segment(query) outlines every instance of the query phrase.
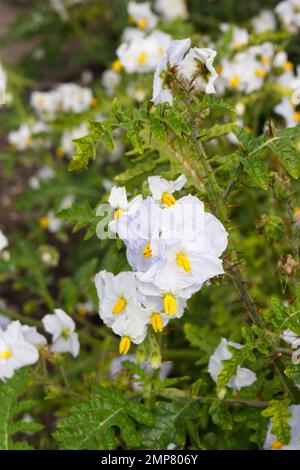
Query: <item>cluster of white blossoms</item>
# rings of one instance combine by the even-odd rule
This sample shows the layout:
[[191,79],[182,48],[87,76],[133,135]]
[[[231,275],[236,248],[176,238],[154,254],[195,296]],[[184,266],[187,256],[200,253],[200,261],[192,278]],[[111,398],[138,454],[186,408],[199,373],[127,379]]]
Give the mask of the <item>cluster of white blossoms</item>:
[[80,113],[87,110],[93,105],[94,99],[93,94],[91,89],[87,87],[83,87],[75,83],[64,83],[59,85],[54,89],[46,92],[36,91],[31,94],[30,101],[31,105],[41,119],[48,121],[55,119],[60,113],[72,112],[73,113]]
[[191,48],[191,41],[188,37],[187,39],[172,41],[161,60],[158,64],[155,72],[153,86],[153,95],[152,100],[155,104],[164,103],[172,104],[173,100],[171,87],[179,83],[189,92],[204,92],[210,94],[215,92],[214,84],[218,75],[212,64],[217,53],[213,50],[209,48]]
[[291,415],[292,416],[288,419],[288,423],[290,427],[290,431],[291,435],[290,440],[288,444],[284,444],[280,441],[274,435],[271,431],[272,427],[270,422],[268,426],[268,430],[264,445],[264,450],[300,450],[300,405],[292,405],[287,408]]
[[161,332],[170,320],[181,317],[187,304],[187,300],[200,289],[205,282],[214,277],[224,273],[221,256],[227,245],[227,232],[219,220],[211,214],[205,211],[203,203],[196,196],[188,195],[176,200],[173,193],[182,189],[186,181],[185,175],[181,175],[174,181],[169,181],[157,176],[148,177],[148,182],[152,196],[144,199],[140,194],[132,200],[128,201],[125,188],[112,188],[109,201],[114,214],[109,226],[110,233],[117,234],[126,246],[127,260],[133,270],[115,275],[104,270],[96,275],[95,281],[100,303],[100,317],[117,335],[121,336],[120,353],[127,354],[131,343],[140,344],[146,337],[148,325],[152,325],[154,332]]
[[[243,347],[241,344],[229,341],[224,338],[222,338],[220,343],[210,358],[208,366],[208,371],[215,382],[217,382],[218,375],[222,370],[224,366],[221,362],[225,360],[231,359],[232,353],[228,350],[228,346],[238,349],[240,349]],[[227,386],[235,390],[239,390],[244,387],[252,385],[256,380],[256,374],[249,369],[238,366],[236,371],[236,375],[231,378]]]
[[293,33],[297,33],[300,29],[300,0],[284,0],[276,6],[275,10],[281,21],[283,25],[289,32]]
[[[34,364],[38,361],[40,351],[47,346],[47,339],[37,331],[36,327],[32,327],[27,325],[23,325],[18,321],[11,321],[6,317],[2,317],[7,320],[1,322],[0,333],[0,380],[5,380],[11,378],[17,369]],[[52,343],[49,348],[52,353],[63,353],[70,352],[74,358],[79,354],[80,347],[77,334],[75,331],[75,324],[71,317],[67,315],[62,309],[56,309],[53,314],[46,315],[42,320],[46,332],[52,335]]]

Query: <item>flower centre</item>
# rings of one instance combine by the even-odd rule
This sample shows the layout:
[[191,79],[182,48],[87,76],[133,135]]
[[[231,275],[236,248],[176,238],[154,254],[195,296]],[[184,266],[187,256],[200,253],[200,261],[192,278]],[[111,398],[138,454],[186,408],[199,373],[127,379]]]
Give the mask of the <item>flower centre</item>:
[[240,78],[237,76],[233,76],[230,80],[230,86],[235,89],[237,88],[240,82]]
[[122,64],[121,64],[120,60],[116,59],[118,60],[115,60],[112,64],[112,70],[118,73],[120,73],[122,68]]
[[177,303],[175,297],[170,293],[169,293],[165,295],[164,300],[164,310],[167,315],[176,315],[177,313]]
[[191,271],[191,265],[189,260],[187,257],[183,252],[178,252],[176,256],[176,261],[178,265],[184,269],[184,271],[189,272]]
[[70,337],[70,332],[69,328],[65,327],[64,326],[61,330],[61,335],[64,339],[68,340]]
[[11,350],[8,349],[4,349],[6,350],[0,351],[0,361],[1,359],[4,360],[2,359],[6,360],[9,359],[12,355],[12,354]]
[[148,24],[148,20],[146,18],[142,18],[137,24],[137,25],[139,29],[143,29],[147,28]]
[[162,332],[163,328],[162,322],[162,318],[160,314],[155,312],[153,312],[151,316],[151,322],[153,330],[157,333],[158,332]]
[[113,314],[118,315],[124,310],[127,304],[127,301],[122,297],[120,297],[114,305],[113,310]]
[[265,70],[261,69],[257,69],[256,68],[255,73],[258,77],[265,77],[267,73]]
[[39,226],[44,229],[47,229],[49,225],[49,221],[47,217],[41,217],[39,220]]
[[150,241],[145,247],[143,251],[143,254],[145,258],[149,258],[152,257],[152,253]]
[[269,57],[261,57],[260,62],[265,65],[271,64],[270,63],[271,61]]
[[293,113],[293,118],[296,122],[300,122],[300,112],[297,112]]
[[169,207],[175,204],[176,200],[174,196],[169,193],[165,192],[162,196],[162,203]]
[[137,62],[140,64],[145,64],[145,63],[147,59],[147,54],[145,52],[141,52],[143,53],[140,53],[137,59]]
[[283,64],[283,68],[287,71],[289,71],[293,70],[293,63],[289,61],[287,61]]
[[131,341],[129,336],[124,336],[123,338],[122,336],[119,346],[119,353],[123,355],[127,354],[129,350],[131,345]]
[[114,214],[114,218],[115,220],[117,219],[124,214],[125,211],[123,210],[125,209],[120,208],[116,209],[116,210]]
[[276,440],[272,442],[271,445],[271,449],[274,450],[279,450],[282,446],[283,445],[280,441]]

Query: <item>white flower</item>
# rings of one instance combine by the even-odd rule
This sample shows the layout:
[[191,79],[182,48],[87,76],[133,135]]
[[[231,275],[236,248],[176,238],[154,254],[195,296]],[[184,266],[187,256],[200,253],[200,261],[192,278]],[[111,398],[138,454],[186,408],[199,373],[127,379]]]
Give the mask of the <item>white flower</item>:
[[181,74],[187,82],[190,90],[196,90],[210,94],[215,93],[214,83],[218,75],[213,65],[214,58],[216,57],[217,52],[209,48],[192,48],[186,55],[182,62],[180,64],[180,72]]
[[236,26],[232,26],[228,24],[224,23],[222,23],[220,27],[222,31],[228,33],[226,32],[230,31],[232,37],[229,46],[230,49],[238,49],[248,44],[249,38],[249,32],[244,28],[240,28]]
[[107,69],[109,70],[104,71],[102,75],[102,83],[107,95],[112,96],[114,95],[115,91],[115,90],[119,85],[121,81],[121,77],[119,73],[118,73],[113,70]]
[[25,340],[20,322],[14,321],[8,325],[5,331],[0,329],[0,379],[4,380],[13,376],[15,370],[35,363],[38,361],[39,355],[37,349]]
[[111,190],[110,195],[108,201],[110,205],[114,210],[114,219],[109,224],[109,228],[113,233],[117,233],[123,239],[127,238],[128,223],[128,218],[134,215],[142,201],[142,196],[140,195],[136,196],[132,201],[128,202],[126,190],[124,187],[118,187],[114,186]]
[[151,10],[151,6],[149,2],[138,3],[136,2],[129,2],[128,7],[128,12],[130,19],[136,24],[139,29],[144,30],[149,30],[154,29],[158,21],[157,17]]
[[290,32],[295,33],[299,30],[300,26],[300,0],[285,0],[276,5],[275,11],[278,15],[285,28]]
[[150,190],[154,200],[160,203],[164,206],[168,207],[174,204],[176,200],[172,195],[175,191],[180,191],[186,183],[187,181],[186,175],[182,174],[174,181],[170,181],[163,178],[159,176],[154,176],[148,177],[148,182]]
[[[218,375],[224,366],[222,363],[223,360],[227,360],[232,357],[232,353],[228,350],[227,346],[233,347],[240,350],[243,346],[238,343],[228,341],[224,338],[222,338],[220,343],[214,352],[209,361],[208,367],[208,371],[215,382],[217,382]],[[236,375],[232,377],[227,385],[231,388],[238,390],[244,387],[252,385],[256,380],[256,374],[249,369],[238,366],[236,371]]]
[[9,243],[7,238],[0,229],[0,252],[4,250],[4,249],[8,247]]
[[175,75],[177,72],[177,67],[181,62],[185,54],[191,45],[191,41],[188,37],[187,39],[172,41],[169,46],[166,50],[164,55],[158,64],[154,75],[153,88],[153,94],[152,101],[156,104],[162,103],[166,102],[172,105],[173,100],[171,90],[165,86],[162,76],[161,76],[163,72],[167,71],[168,67]]
[[155,8],[160,14],[165,21],[168,22],[178,19],[184,20],[188,18],[188,13],[186,4],[186,0],[156,0],[155,4]]
[[[142,309],[140,301],[140,296],[137,287],[136,275],[132,272],[122,272],[115,276],[112,273],[102,270],[95,276],[95,283],[100,303],[99,314],[104,323],[110,327],[120,322],[120,318],[124,317],[128,318],[133,315],[138,316]],[[122,322],[122,328],[124,325],[122,320]]]
[[39,349],[39,348],[44,346],[48,343],[45,337],[39,333],[38,332],[36,327],[31,327],[27,325],[22,325],[22,330],[24,339],[29,343]]
[[8,142],[13,146],[19,151],[23,151],[31,147],[32,145],[32,130],[29,125],[28,125],[24,123],[15,131],[10,131],[8,135]]
[[282,335],[282,338],[286,343],[291,344],[292,348],[294,349],[300,346],[300,335],[296,333],[289,329],[288,329],[284,331]]
[[[124,338],[129,338],[129,340],[135,344],[139,344],[143,342],[146,336],[147,331],[147,327],[144,321],[144,319],[139,316],[137,311],[129,316],[123,316],[111,326],[114,333]],[[124,351],[120,351],[121,354],[124,354]]]
[[55,353],[66,352],[70,352],[74,358],[79,354],[80,346],[78,338],[78,335],[75,331],[76,326],[72,318],[68,315],[61,309],[54,309],[54,314],[49,314],[45,316],[42,320],[45,330],[52,335],[52,340],[51,351]]
[[48,181],[54,178],[55,174],[51,167],[45,166],[43,166],[38,170],[36,174],[29,179],[29,186],[33,189],[38,189],[40,188],[40,184]]
[[278,439],[271,431],[272,427],[270,422],[269,424],[266,439],[264,445],[264,450],[300,450],[300,405],[292,405],[287,407],[288,411],[291,413],[291,417],[287,420],[291,428],[291,436],[290,440],[288,444],[284,444],[278,440]]
[[118,58],[125,71],[128,73],[146,73],[154,71],[160,59],[163,57],[165,50],[171,42],[171,36],[159,30],[155,30],[148,36],[141,37],[138,41],[134,39],[129,42],[123,42],[118,48],[116,52]]
[[251,22],[254,30],[257,34],[261,34],[265,32],[272,31],[276,30],[276,19],[274,14],[273,11],[264,9],[259,13],[259,15],[253,18]]
[[0,314],[0,329],[5,330],[7,327],[12,321],[10,318],[4,315]]
[[290,99],[291,98],[284,96],[278,105],[275,106],[274,111],[285,119],[286,125],[288,127],[293,127],[300,123],[300,112],[296,111],[295,106]]

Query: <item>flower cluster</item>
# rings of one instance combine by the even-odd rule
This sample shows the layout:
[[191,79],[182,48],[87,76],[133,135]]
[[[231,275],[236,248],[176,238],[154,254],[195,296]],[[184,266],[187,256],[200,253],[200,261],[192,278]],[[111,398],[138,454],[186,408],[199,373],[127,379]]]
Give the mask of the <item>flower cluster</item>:
[[187,304],[187,300],[202,287],[205,282],[214,277],[224,273],[220,256],[227,247],[227,232],[219,220],[211,214],[205,211],[203,203],[196,196],[188,195],[176,200],[173,194],[184,186],[186,179],[182,174],[174,181],[168,181],[158,176],[149,177],[148,182],[152,196],[144,199],[140,195],[128,202],[125,188],[113,188],[108,199],[114,213],[113,219],[109,224],[110,231],[119,236],[125,244],[127,259],[134,272],[122,272],[116,276],[104,270],[97,274],[95,281],[100,303],[100,317],[117,335],[121,336],[120,353],[127,354],[131,343],[140,344],[145,339],[148,325],[152,325],[154,332],[161,332],[170,320],[181,317]]

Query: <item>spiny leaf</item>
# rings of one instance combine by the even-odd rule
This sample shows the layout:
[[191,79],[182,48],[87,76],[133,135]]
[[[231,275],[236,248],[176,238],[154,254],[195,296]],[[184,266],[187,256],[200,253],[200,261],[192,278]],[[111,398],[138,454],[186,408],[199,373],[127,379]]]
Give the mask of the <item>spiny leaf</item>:
[[20,413],[25,411],[31,408],[37,403],[33,400],[19,401],[26,388],[27,378],[27,371],[23,369],[16,371],[13,377],[6,382],[0,385],[0,450],[29,449],[33,448],[23,441],[17,442],[14,441],[14,435],[19,432],[36,432],[42,429],[43,426],[34,422],[22,422],[19,417]]
[[288,444],[290,440],[290,426],[288,421],[291,416],[291,414],[287,408],[290,402],[289,399],[285,399],[281,400],[270,400],[268,408],[262,411],[262,416],[270,418],[272,427],[271,431],[277,438],[282,444]]
[[232,428],[232,417],[229,410],[228,406],[226,402],[219,400],[215,400],[211,405],[209,409],[209,413],[211,416],[214,423],[222,429],[225,430],[231,430]]

